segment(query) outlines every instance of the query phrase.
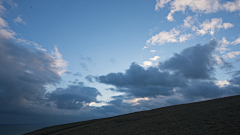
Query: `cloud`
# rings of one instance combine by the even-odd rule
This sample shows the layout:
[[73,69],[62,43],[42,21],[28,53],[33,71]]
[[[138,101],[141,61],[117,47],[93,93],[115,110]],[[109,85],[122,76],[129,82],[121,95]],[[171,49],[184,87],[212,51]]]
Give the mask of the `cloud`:
[[155,50],[150,50],[150,52],[155,53],[157,51]]
[[236,56],[240,54],[240,51],[234,51],[230,52],[222,56],[222,57],[226,59],[231,58],[235,58]]
[[177,37],[179,35],[180,31],[173,28],[170,32],[167,32],[164,30],[158,34],[155,34],[157,35],[151,37],[150,39],[146,41],[146,44],[150,45],[154,45],[159,44],[157,45],[162,45],[166,43],[171,43],[178,42]]
[[161,9],[162,8],[166,5],[165,4],[169,3],[171,0],[156,0],[157,2],[157,4],[155,6],[155,10],[157,10],[158,12],[160,6]]
[[235,45],[240,43],[240,37],[239,37],[234,41],[231,43]]
[[0,28],[7,27],[9,27],[7,21],[6,21],[0,17]]
[[222,25],[222,18],[212,18],[210,23],[208,19],[201,24],[199,25],[200,29],[197,29],[196,32],[197,34],[202,36],[208,33],[213,36],[216,29],[218,30],[222,28],[227,29],[232,27],[234,26],[230,23],[223,23]]
[[18,38],[18,40],[17,38],[15,42],[24,44],[25,45],[31,45],[35,46],[36,49],[42,51],[46,52],[47,50],[43,48],[42,47],[42,46],[32,41],[31,41],[24,39]]
[[92,63],[92,59],[89,57],[85,57],[81,55],[80,55],[79,59],[83,61],[88,61],[86,62]]
[[240,10],[240,1],[238,0],[236,0],[233,2],[228,1],[224,4],[223,5],[224,9],[227,11],[232,12]]
[[226,29],[234,27],[234,25],[230,23],[223,23],[223,28]]
[[152,66],[153,65],[151,61],[144,61],[142,66],[145,67]]
[[188,78],[201,79],[208,79],[212,78],[213,73],[214,69],[213,67],[216,63],[216,61],[212,54],[215,49],[217,45],[217,43],[215,39],[210,40],[207,44],[203,45],[198,44],[198,45],[184,49],[180,54],[175,53],[173,57],[172,57],[168,60],[164,62],[159,64],[160,69],[164,70],[173,71],[182,75]]
[[0,77],[0,103],[1,101],[0,108],[1,112],[6,111],[14,111],[20,112],[25,111],[24,107],[29,107],[30,109],[29,111],[36,106],[41,105],[44,98],[44,93],[46,92],[45,85],[51,84],[54,85],[59,83],[61,79],[60,75],[58,73],[62,70],[53,65],[57,62],[57,59],[46,53],[35,50],[29,50],[21,46],[16,45],[12,43],[6,39],[1,37],[0,40],[0,61],[1,65],[0,72],[1,76]]
[[116,86],[116,89],[110,89],[113,91],[123,92],[136,97],[154,97],[158,95],[172,95],[173,93],[173,87],[179,87],[186,86],[186,79],[180,77],[175,75],[172,75],[168,72],[161,72],[158,68],[154,67],[150,67],[147,69],[145,69],[139,65],[135,63],[132,63],[129,69],[127,69],[125,73],[111,73],[105,76],[103,75],[104,76],[95,77],[98,82],[102,83]]
[[172,0],[174,1],[168,0],[157,0],[157,2],[155,6],[155,10],[158,11],[159,11],[159,6],[161,9],[165,7],[166,4],[170,2],[171,7],[170,8],[170,12],[168,13],[167,20],[172,21],[174,21],[173,16],[174,13],[177,12],[182,11],[184,14],[187,8],[188,9],[192,11],[192,12],[208,14],[211,13],[215,13],[219,11],[224,10],[231,12],[238,11],[240,10],[240,1],[238,0],[233,1],[235,2],[231,2],[227,1],[226,3],[220,3],[219,0]]
[[78,72],[74,74],[74,76],[78,76],[81,77],[82,75],[82,74]]
[[156,61],[161,57],[157,56],[152,57],[154,58],[150,58],[151,61]]
[[52,55],[55,59],[54,63],[52,63],[52,66],[57,68],[61,70],[58,70],[58,74],[61,75],[68,70],[66,70],[66,69],[68,65],[68,62],[64,60],[63,59],[61,54],[58,50],[57,46],[54,46],[54,51],[51,52]]
[[92,102],[98,102],[96,98],[97,96],[101,96],[100,92],[96,89],[91,87],[88,87],[80,85],[71,85],[66,88],[59,88],[54,91],[50,93],[47,93],[46,96],[47,97],[49,101],[53,101],[56,105],[57,108],[62,109],[80,109],[86,105]]
[[26,25],[26,22],[23,20],[22,19],[20,16],[20,14],[18,17],[13,20],[13,21],[17,26],[17,24]]
[[180,44],[182,42],[188,41],[187,40],[191,39],[192,35],[193,34],[188,33],[188,34],[185,33],[184,35],[180,35],[179,38],[179,40]]
[[220,80],[216,82],[216,86],[217,85],[220,87],[224,87],[230,83],[226,80],[222,81]]
[[199,80],[197,81],[193,81],[188,85],[190,86],[186,87],[180,88],[176,90],[177,92],[182,94],[184,98],[193,100],[197,100],[208,99],[220,97],[224,96],[225,92],[225,89],[223,89],[219,88],[214,82],[201,81]]
[[230,50],[230,48],[226,48],[230,43],[230,42],[226,40],[226,37],[222,37],[222,38],[221,42],[220,40],[221,46],[217,49],[220,50],[220,53],[224,53],[228,50]]
[[[170,21],[174,21],[173,16],[174,13],[177,12],[182,11],[184,13],[187,7],[192,11],[194,12],[201,13],[206,13],[204,14],[210,13],[214,13],[218,11],[221,7],[221,6],[218,1],[219,0],[197,0],[199,1],[193,0],[175,0],[170,3],[171,7],[170,9],[171,9],[167,17],[165,18]],[[156,10],[156,7],[155,8]]]
[[184,24],[183,25],[184,28],[191,28],[194,23],[195,22],[191,16],[188,16],[187,18],[183,20]]
[[88,71],[88,68],[86,64],[84,63],[80,63],[80,66],[87,71]]
[[90,82],[94,82],[93,81],[94,76],[90,75],[89,75],[84,78]]

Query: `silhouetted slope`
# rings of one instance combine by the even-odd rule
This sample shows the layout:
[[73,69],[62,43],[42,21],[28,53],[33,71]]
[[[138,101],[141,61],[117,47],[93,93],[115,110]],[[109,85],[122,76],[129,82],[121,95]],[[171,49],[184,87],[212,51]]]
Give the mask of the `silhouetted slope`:
[[240,95],[234,96],[199,102],[172,106],[160,108],[152,110],[133,113],[114,117],[93,120],[50,127],[39,130],[26,134],[27,135],[70,135],[107,134],[148,134],[146,135],[155,134],[202,134],[200,135],[207,134],[240,134]]

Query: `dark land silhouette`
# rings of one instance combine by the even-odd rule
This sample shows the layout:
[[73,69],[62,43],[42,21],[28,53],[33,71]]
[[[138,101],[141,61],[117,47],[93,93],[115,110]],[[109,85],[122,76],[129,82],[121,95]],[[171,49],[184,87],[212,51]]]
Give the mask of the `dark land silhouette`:
[[104,134],[108,135],[129,134],[144,134],[148,135],[155,134],[163,135],[174,134],[198,134],[200,135],[209,134],[240,135],[240,95],[232,96],[205,101],[186,104],[177,105],[160,108],[151,110],[132,113],[108,118],[98,119],[80,122],[61,125],[54,126],[45,128],[25,134],[26,135],[91,135]]

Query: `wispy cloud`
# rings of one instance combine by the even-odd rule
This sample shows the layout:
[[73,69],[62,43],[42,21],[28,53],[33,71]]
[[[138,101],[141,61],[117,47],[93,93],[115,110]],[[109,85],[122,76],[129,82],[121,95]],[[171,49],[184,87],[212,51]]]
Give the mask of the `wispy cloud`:
[[20,14],[18,17],[13,20],[13,21],[17,26],[17,24],[26,25],[26,23],[20,16]]

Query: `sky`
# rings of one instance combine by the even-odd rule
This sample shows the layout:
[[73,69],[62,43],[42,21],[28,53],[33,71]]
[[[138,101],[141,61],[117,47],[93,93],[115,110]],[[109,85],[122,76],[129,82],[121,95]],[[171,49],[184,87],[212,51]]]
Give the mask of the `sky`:
[[0,124],[60,124],[114,116],[138,111],[142,111],[167,106],[201,101],[240,94],[240,33],[240,0],[136,0],[128,1],[94,0],[90,1],[66,0],[36,1],[28,0],[0,0],[0,120]]

